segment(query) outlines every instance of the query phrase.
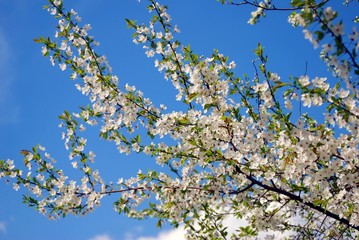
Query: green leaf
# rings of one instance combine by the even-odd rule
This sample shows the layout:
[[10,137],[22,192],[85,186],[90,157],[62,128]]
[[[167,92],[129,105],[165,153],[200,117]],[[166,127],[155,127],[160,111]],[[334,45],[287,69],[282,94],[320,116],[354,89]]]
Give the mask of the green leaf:
[[263,48],[259,42],[256,50],[254,50],[254,51],[256,55],[256,56],[261,57],[262,57],[263,53]]
[[185,125],[189,123],[188,119],[185,117],[183,118],[178,120],[177,122],[181,125]]
[[304,2],[301,0],[292,0],[291,3],[292,6],[295,7],[300,7],[304,5]]
[[288,83],[284,82],[277,82],[276,81],[275,86],[272,87],[273,92],[276,92],[278,89],[288,85]]
[[190,102],[195,99],[198,94],[199,93],[190,93],[192,94],[188,95],[188,101]]
[[251,228],[250,226],[245,226],[247,227],[240,227],[241,231],[240,237],[241,236],[255,236],[257,235],[256,230]]
[[183,48],[184,52],[189,53],[191,52],[191,48],[189,43],[187,46]]
[[211,157],[213,155],[212,151],[208,149],[206,152],[206,156]]
[[197,146],[197,142],[193,139],[188,140],[188,144],[189,143],[192,145]]
[[317,40],[318,42],[322,40],[324,38],[325,34],[321,31],[315,31],[315,33],[317,36]]
[[132,28],[136,27],[135,21],[134,20],[126,19],[128,18],[125,19],[127,24],[128,28]]
[[140,135],[138,134],[135,139],[138,144],[141,140]]
[[264,64],[260,64],[259,67],[262,73],[265,74],[266,68],[265,70],[265,65]]
[[40,39],[34,38],[33,41],[37,43],[42,43],[43,41],[40,36]]
[[157,225],[156,223],[156,227],[161,228],[162,228],[162,220],[158,220]]
[[215,103],[211,103],[209,104],[205,104],[204,109],[207,110],[212,107],[214,107],[218,105]]

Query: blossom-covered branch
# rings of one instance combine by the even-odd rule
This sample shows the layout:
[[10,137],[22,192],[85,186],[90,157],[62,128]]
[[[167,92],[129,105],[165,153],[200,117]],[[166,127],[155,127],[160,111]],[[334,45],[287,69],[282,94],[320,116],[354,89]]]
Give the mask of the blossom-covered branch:
[[[334,47],[324,44],[320,55],[334,74],[328,77],[303,75],[287,79],[268,67],[270,60],[260,43],[255,51],[254,78],[240,77],[236,71],[236,63],[216,50],[209,57],[200,57],[191,47],[175,40],[180,28],[173,24],[165,5],[149,0],[148,8],[152,17],[148,24],[139,24],[127,18],[127,25],[134,30],[133,43],[144,46],[146,57],[154,58],[155,65],[173,85],[178,92],[175,99],[184,103],[185,110],[168,110],[164,103],[157,107],[134,86],[120,82],[112,72],[106,57],[97,53],[97,42],[88,33],[91,25],[79,23],[81,19],[74,10],[66,11],[61,0],[49,0],[48,11],[59,20],[54,40],[42,37],[34,40],[44,45],[41,52],[63,71],[71,71],[70,78],[76,81],[75,87],[89,99],[89,105],[80,107],[79,113],[62,112],[60,127],[64,129],[62,134],[72,167],[79,171],[79,175],[69,176],[56,167],[56,162],[41,145],[22,152],[27,173],[16,167],[13,160],[0,160],[0,177],[12,181],[15,191],[22,186],[28,189],[30,194],[24,198],[24,202],[53,219],[68,214],[86,214],[99,205],[103,197],[116,194],[119,198],[114,204],[115,210],[134,218],[156,217],[160,225],[167,220],[174,226],[185,225],[188,239],[225,239],[229,233],[223,223],[228,216],[246,220],[247,226],[238,226],[231,238],[254,237],[261,231],[286,231],[295,238],[357,238],[359,228],[359,206],[358,201],[359,117],[358,94],[356,87],[358,38],[356,33],[345,38],[341,22],[333,23],[338,14],[324,1],[317,4],[311,1],[291,1],[293,12],[289,17],[291,24],[303,26],[305,35],[316,47],[321,41],[334,42]],[[100,138],[115,143],[120,154],[138,153],[142,157],[153,159],[162,171],[150,170],[146,172],[139,171],[135,177],[106,182],[93,166],[95,152],[87,150],[83,131],[92,126],[99,126]],[[271,1],[255,2],[241,2],[258,8],[249,22],[254,24],[265,10],[278,10]],[[310,108],[325,114],[324,120],[316,120]],[[315,27],[317,22],[321,29],[315,32],[316,38],[308,31],[309,25]]]

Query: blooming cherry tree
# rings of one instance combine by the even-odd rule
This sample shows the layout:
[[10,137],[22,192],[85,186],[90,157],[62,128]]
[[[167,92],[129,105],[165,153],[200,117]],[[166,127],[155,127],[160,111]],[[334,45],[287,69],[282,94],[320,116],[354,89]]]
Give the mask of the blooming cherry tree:
[[[0,160],[0,177],[11,181],[15,190],[24,187],[30,191],[23,201],[52,220],[70,214],[83,215],[94,210],[105,196],[117,194],[119,199],[114,203],[115,210],[134,218],[155,217],[159,225],[167,221],[174,226],[184,225],[189,239],[235,239],[256,236],[259,231],[288,231],[291,237],[301,239],[326,238],[330,239],[357,238],[359,227],[359,171],[358,128],[359,124],[358,87],[359,68],[357,55],[359,47],[358,32],[339,19],[339,14],[329,5],[331,1],[293,0],[281,8],[282,1],[219,1],[234,6],[249,5],[255,8],[248,23],[255,24],[269,11],[289,11],[289,24],[303,29],[304,37],[312,43],[314,48],[321,48],[320,56],[333,74],[327,77],[302,75],[288,80],[267,68],[269,59],[260,43],[255,51],[254,78],[236,76],[236,64],[218,51],[207,57],[200,57],[188,46],[175,39],[180,29],[172,23],[167,7],[153,0],[149,0],[148,9],[152,17],[148,24],[138,25],[135,21],[127,20],[128,26],[134,30],[134,43],[143,46],[147,57],[154,58],[155,65],[173,85],[177,92],[176,99],[184,104],[182,111],[170,110],[164,105],[156,106],[136,87],[122,84],[112,72],[106,58],[95,51],[99,43],[89,35],[90,24],[82,24],[77,11],[66,9],[62,0],[49,0],[48,12],[59,20],[55,38],[41,37],[34,40],[42,44],[42,54],[63,71],[70,70],[77,89],[89,99],[89,105],[80,108],[77,113],[64,112],[60,117],[62,134],[72,167],[78,170],[81,175],[79,179],[73,178],[57,167],[56,160],[40,145],[22,152],[26,169],[16,168],[14,160]],[[95,153],[87,149],[84,131],[91,126],[99,126],[101,139],[115,143],[120,154],[142,153],[163,167],[163,171],[138,172],[137,176],[106,182],[101,176],[100,171],[93,168]],[[223,222],[228,217],[246,220],[247,226],[238,224],[236,232],[229,232]],[[325,114],[325,119],[321,121],[310,114],[309,107]],[[358,7],[358,3],[343,1],[347,5]],[[353,26],[359,18],[353,16]]]

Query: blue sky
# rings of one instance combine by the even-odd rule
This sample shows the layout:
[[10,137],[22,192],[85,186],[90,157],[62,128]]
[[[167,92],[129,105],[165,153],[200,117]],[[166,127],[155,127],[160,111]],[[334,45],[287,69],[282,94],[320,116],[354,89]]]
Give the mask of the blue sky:
[[[62,72],[41,55],[41,46],[33,42],[34,37],[54,35],[56,22],[42,7],[48,2],[44,0],[26,1],[22,0],[0,1],[0,159],[14,159],[19,166],[22,162],[20,150],[29,148],[40,143],[57,159],[60,167],[68,168],[70,163],[63,145],[57,117],[63,110],[76,111],[81,104],[87,103],[86,99],[76,90],[68,72]],[[190,43],[193,50],[206,56],[210,55],[214,47],[236,62],[239,76],[246,73],[250,76],[254,73],[251,61],[255,58],[253,51],[260,41],[264,47],[270,61],[269,65],[273,72],[277,72],[283,79],[287,79],[290,75],[299,76],[304,74],[306,62],[308,62],[308,75],[313,76],[330,76],[323,63],[319,60],[318,51],[314,51],[310,43],[304,40],[301,30],[292,28],[287,22],[287,12],[271,13],[259,25],[251,26],[246,23],[253,9],[246,7],[222,6],[214,0],[206,1],[200,0],[162,1],[167,4],[174,23],[182,30],[178,40],[185,44]],[[157,104],[164,103],[171,107],[175,107],[175,93],[171,88],[171,83],[164,80],[154,67],[153,60],[146,57],[142,48],[132,43],[132,31],[127,29],[124,18],[137,19],[139,23],[147,22],[149,18],[146,8],[146,1],[126,0],[79,0],[75,1],[65,0],[66,9],[74,8],[82,16],[83,22],[92,24],[91,34],[101,43],[98,52],[107,56],[115,74],[119,76],[120,84],[130,83],[140,89]],[[101,207],[85,217],[76,217],[70,216],[57,221],[49,221],[44,217],[21,203],[22,191],[16,192],[12,190],[12,186],[0,183],[0,239],[7,240],[35,239],[40,240],[51,239],[55,240],[66,239],[94,240],[149,239],[143,237],[156,237],[162,230],[156,229],[154,221],[143,221],[131,220],[117,214],[112,209],[112,203],[116,198],[105,198]],[[102,174],[108,180],[116,180],[120,177],[134,176],[139,168],[149,168],[154,165],[152,159],[140,159],[135,155],[127,157],[117,154],[115,146],[94,139],[89,141],[97,156],[97,166]]]

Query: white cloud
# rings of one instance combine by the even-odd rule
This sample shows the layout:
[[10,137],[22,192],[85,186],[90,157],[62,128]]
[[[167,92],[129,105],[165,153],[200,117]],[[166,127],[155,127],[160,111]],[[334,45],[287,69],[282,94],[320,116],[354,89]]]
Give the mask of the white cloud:
[[[239,229],[239,226],[247,226],[248,224],[248,222],[246,220],[242,219],[237,219],[232,215],[226,219],[223,223],[223,225],[228,227],[229,236],[234,233]],[[258,232],[258,234],[257,238],[260,239],[265,239],[266,236],[270,235],[274,235],[275,237],[275,239],[281,239],[285,237],[289,237],[289,236],[291,232],[289,231],[282,232],[274,231],[268,230],[270,231],[262,231]]]
[[176,240],[185,240],[185,229],[184,231],[183,227],[179,227],[179,228],[167,231],[163,231],[159,233],[156,237],[140,237],[136,239],[138,240],[169,240],[167,239]]
[[[185,231],[183,227],[178,227],[180,228],[160,232],[157,236],[153,237],[147,236],[143,236],[135,238],[131,238],[131,240],[133,239],[140,240],[165,240],[169,239],[174,240],[185,240]],[[239,226],[247,226],[248,224],[247,220],[242,219],[238,219],[231,215],[228,218],[224,220],[223,225],[226,226],[229,234],[229,236],[234,233],[239,229]],[[259,231],[257,238],[260,239],[265,239],[266,236],[270,235],[274,235],[276,240],[277,239],[282,239],[285,237],[289,237],[292,232],[290,231],[281,232],[275,231],[261,231],[260,233]],[[292,222],[299,222],[301,219],[298,217],[292,218]]]
[[6,223],[4,222],[0,222],[0,233],[1,231],[4,235],[6,232]]
[[137,238],[136,236],[140,235],[143,231],[143,227],[141,226],[137,226],[135,227],[128,232],[126,232],[123,239],[126,240],[136,240]]
[[107,234],[99,234],[101,235],[97,235],[89,239],[90,240],[112,240],[114,239]]

